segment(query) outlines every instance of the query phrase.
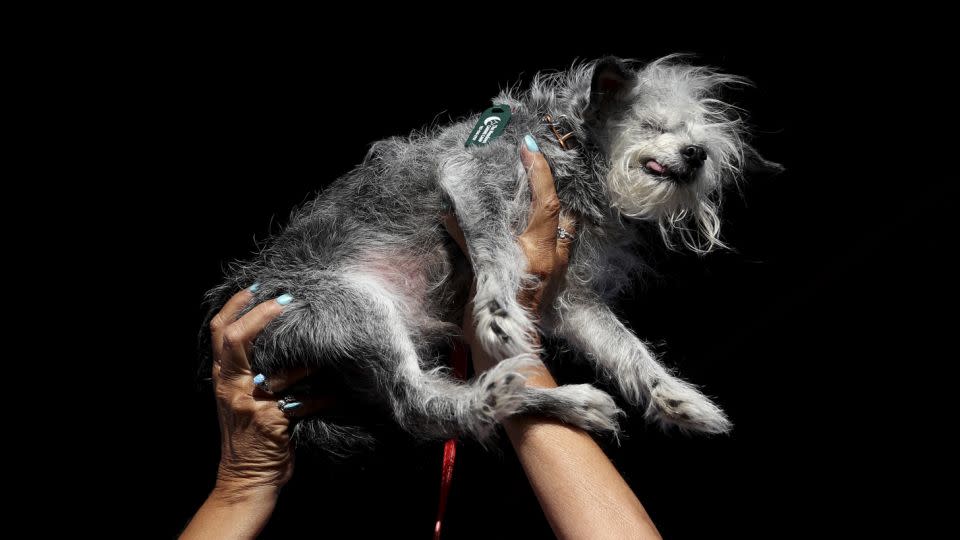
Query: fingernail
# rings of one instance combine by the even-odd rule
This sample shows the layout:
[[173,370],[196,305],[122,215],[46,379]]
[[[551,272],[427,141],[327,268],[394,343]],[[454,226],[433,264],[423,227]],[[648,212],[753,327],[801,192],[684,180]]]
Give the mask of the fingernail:
[[527,134],[524,138],[525,146],[532,152],[539,152],[539,148],[535,140],[531,134]]
[[265,385],[266,379],[264,375],[262,374],[258,374],[254,377],[253,381],[256,386],[260,387],[264,387]]
[[255,282],[255,283],[251,285],[248,289],[251,293],[255,293],[259,290],[260,286],[259,282]]
[[289,403],[284,404],[283,409],[285,411],[295,410],[296,409],[302,406],[302,404],[303,403],[294,401]]
[[293,299],[293,297],[289,294],[283,294],[283,295],[277,298],[276,297],[276,302],[281,305],[286,305],[290,303]]

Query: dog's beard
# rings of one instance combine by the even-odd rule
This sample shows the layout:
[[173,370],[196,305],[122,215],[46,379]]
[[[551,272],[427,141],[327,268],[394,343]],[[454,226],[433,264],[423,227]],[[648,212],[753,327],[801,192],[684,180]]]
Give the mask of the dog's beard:
[[612,152],[614,157],[607,175],[607,183],[611,197],[611,205],[626,217],[656,222],[664,242],[671,248],[678,242],[699,254],[725,245],[719,240],[720,222],[718,211],[720,191],[711,164],[706,164],[691,181],[682,184],[667,178],[659,177],[644,169],[644,160],[656,159],[670,168],[670,160],[657,155],[646,144],[621,142]]

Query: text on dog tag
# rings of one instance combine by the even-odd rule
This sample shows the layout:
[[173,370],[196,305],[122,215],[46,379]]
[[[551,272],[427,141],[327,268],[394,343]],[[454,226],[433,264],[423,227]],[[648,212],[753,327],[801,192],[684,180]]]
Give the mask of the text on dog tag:
[[509,105],[497,104],[482,113],[477,123],[471,132],[465,145],[467,147],[486,144],[500,136],[506,128],[510,120],[511,116]]

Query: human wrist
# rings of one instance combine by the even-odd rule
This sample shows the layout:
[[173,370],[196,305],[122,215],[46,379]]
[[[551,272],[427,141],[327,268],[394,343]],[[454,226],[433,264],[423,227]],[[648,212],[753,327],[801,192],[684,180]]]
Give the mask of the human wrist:
[[558,384],[544,364],[542,362],[537,366],[527,371],[525,383],[527,387],[534,388],[556,388]]
[[205,538],[225,538],[252,539],[258,537],[268,522],[276,506],[278,493],[278,488],[267,486],[242,485],[218,480],[214,488],[180,537],[182,539]]
[[252,503],[260,504],[268,502],[276,501],[279,496],[280,489],[278,486],[260,485],[247,482],[225,482],[218,480],[215,485],[211,493],[211,499],[230,505]]
[[263,502],[277,499],[283,484],[271,478],[241,475],[234,473],[230,468],[220,464],[215,485],[212,495],[217,499],[231,504],[247,502]]

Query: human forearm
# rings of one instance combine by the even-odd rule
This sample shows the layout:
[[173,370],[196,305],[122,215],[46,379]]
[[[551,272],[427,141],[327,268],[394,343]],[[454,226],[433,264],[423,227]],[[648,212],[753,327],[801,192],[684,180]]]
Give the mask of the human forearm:
[[[549,419],[527,416],[516,416],[504,419],[504,426],[547,519],[557,537],[563,539],[586,538],[660,538],[658,531],[638,499],[596,442],[583,430]],[[527,385],[548,388],[558,385],[544,366],[528,375]],[[482,350],[474,348],[483,357]]]
[[585,431],[548,419],[522,416],[507,419],[504,423],[506,430],[547,519],[557,537],[562,539],[585,538],[660,538],[659,533],[638,499],[594,440]]

